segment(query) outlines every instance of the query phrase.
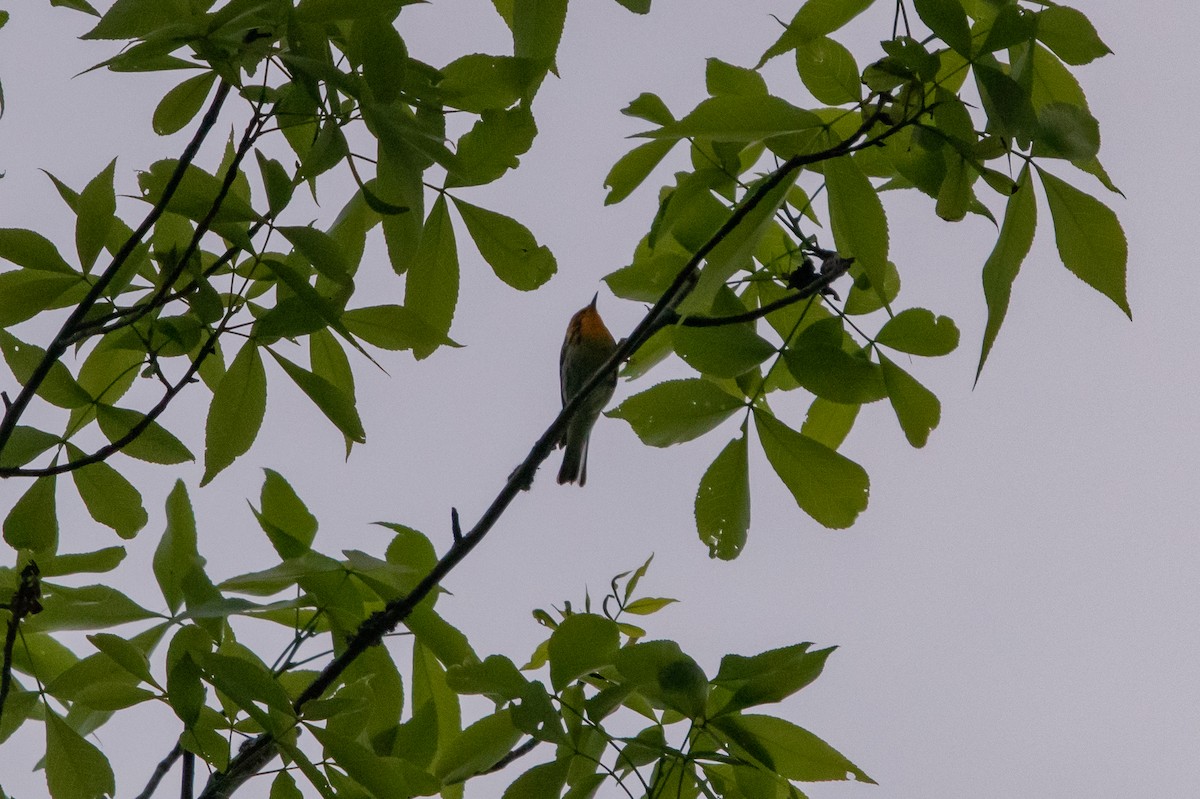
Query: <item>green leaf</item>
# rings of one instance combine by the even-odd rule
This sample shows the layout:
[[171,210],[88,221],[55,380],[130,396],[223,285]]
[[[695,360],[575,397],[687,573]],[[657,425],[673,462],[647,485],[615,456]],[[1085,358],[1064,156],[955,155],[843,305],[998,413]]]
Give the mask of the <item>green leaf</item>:
[[529,230],[512,218],[471,204],[456,198],[452,199],[481,255],[501,280],[519,290],[528,291],[541,287],[557,270],[556,260],[548,248],[538,244]]
[[650,615],[671,604],[678,602],[678,600],[672,598],[658,597],[642,597],[628,604],[621,609],[625,612],[636,615]]
[[[179,439],[155,421],[150,421],[146,427],[130,442],[121,449],[122,454],[151,463],[170,465],[195,460],[194,455]],[[138,411],[99,403],[96,407],[97,420],[101,431],[110,442],[120,440],[145,419],[145,414]]]
[[40,234],[26,229],[0,228],[0,258],[22,267],[35,270],[73,275],[78,273],[64,260],[53,243]]
[[[443,337],[447,337],[453,320],[459,292],[459,266],[455,235],[444,195],[439,195],[427,218],[417,251],[409,267],[405,288],[405,306],[427,323],[430,329]],[[437,343],[414,345],[413,352],[417,360],[427,357],[438,347]]]
[[83,298],[88,286],[76,273],[64,274],[34,269],[20,269],[0,273],[0,327],[9,327],[32,318],[45,310],[73,305]]
[[920,308],[913,308],[902,311],[887,321],[876,336],[876,343],[910,354],[925,356],[939,356],[949,354],[959,345],[959,332],[953,321],[947,316],[934,316],[933,312]]
[[277,215],[291,200],[295,188],[291,178],[280,162],[266,157],[256,148],[255,153],[263,181],[269,208],[272,215]]
[[642,93],[621,110],[623,114],[648,121],[660,125],[665,125],[674,121],[674,117],[663,101],[656,95],[652,93]]
[[723,657],[718,673],[712,682],[727,692],[729,697],[712,710],[711,716],[722,715],[757,705],[780,702],[810,684],[820,675],[829,656],[836,647],[832,647],[810,652],[811,642],[772,650],[748,657],[732,654]]
[[154,554],[152,567],[157,582],[169,609],[173,613],[177,613],[182,605],[185,595],[184,584],[203,562],[198,553],[195,521],[187,490],[182,480],[177,480],[166,501],[167,525]]
[[706,99],[679,121],[667,123],[658,129],[637,135],[647,138],[676,140],[683,138],[696,138],[713,141],[754,142],[793,132],[811,130],[822,126],[821,118],[812,112],[797,107],[779,97],[767,95],[721,95]]
[[976,377],[977,381],[1005,317],[1011,294],[1012,285],[1031,246],[1036,225],[1036,202],[1027,165],[1017,179],[1018,190],[1008,199],[1004,220],[995,245],[984,266],[982,273],[984,293],[988,308],[988,315]]
[[308,261],[320,275],[343,286],[351,284],[351,268],[337,239],[322,231],[306,226],[278,227],[277,229]]
[[353,39],[361,53],[362,72],[367,84],[378,99],[385,104],[394,102],[405,84],[410,61],[406,46],[391,20],[390,16],[386,14],[380,15],[363,16],[355,20],[353,30]]
[[352,398],[355,396],[355,383],[353,373],[344,349],[333,334],[326,329],[317,331],[309,336],[309,348],[310,364],[314,373],[324,378]]
[[830,224],[838,254],[844,258],[853,257],[857,265],[863,269],[878,297],[886,304],[889,241],[887,220],[882,204],[874,187],[852,158],[844,156],[824,162],[823,167],[826,180]]
[[115,781],[113,772],[107,758],[94,746],[51,709],[46,708],[46,747],[45,766],[47,783],[52,799],[94,799],[115,794]]
[[869,776],[821,739],[804,729],[784,719],[762,715],[729,715],[712,720],[712,726],[727,738],[735,755],[748,755],[787,779],[808,782],[855,779],[860,782],[876,784]]
[[825,527],[838,529],[850,527],[867,505],[869,493],[869,479],[862,467],[822,444],[787,427],[773,417],[763,412],[755,412],[756,428],[768,461],[792,494],[799,507]]
[[[127,329],[111,333],[103,337],[87,356],[78,371],[77,381],[82,388],[100,404],[113,405],[134,385],[146,364],[147,358],[145,345],[141,342],[134,343]],[[165,346],[167,322],[157,331],[159,340],[150,347]]]
[[528,151],[537,133],[537,128],[531,111],[525,105],[505,110],[485,110],[472,128],[459,139],[455,169],[447,174],[446,184],[447,188],[481,185],[495,181],[510,169],[515,169],[519,164],[519,157]]
[[729,394],[710,381],[699,379],[687,379],[663,382],[627,399],[616,408],[608,412],[608,416],[626,420],[644,444],[661,447],[694,439],[716,427],[744,406],[744,401]]
[[1128,249],[1125,235],[1114,212],[1096,198],[1077,189],[1043,170],[1038,169],[1052,215],[1057,246],[1064,265],[1074,274],[1086,283],[1112,300],[1130,318],[1131,313],[1126,295],[1126,269]]
[[[446,666],[479,661],[468,640],[462,632],[447,622],[431,608],[431,604],[421,604],[404,622],[414,634],[416,638]],[[405,572],[409,580],[415,580],[417,576],[410,573],[407,569],[388,562],[388,566]]]
[[930,30],[955,51],[966,58],[971,58],[971,35],[969,23],[961,0],[914,0],[914,7],[920,17]]
[[880,359],[883,376],[891,403],[907,439],[912,446],[919,448],[924,446],[930,433],[937,425],[940,419],[940,403],[935,395],[927,389],[901,368],[881,354]]
[[[277,725],[287,724],[293,713],[290,700],[283,688],[267,668],[260,663],[247,657],[210,653],[199,657],[199,665],[204,679],[224,694],[253,719],[268,730],[274,732]],[[259,703],[266,706],[268,713],[259,707]]]
[[423,533],[404,525],[386,522],[376,522],[376,524],[392,531],[395,535],[387,547],[385,555],[388,562],[404,566],[417,574],[426,575],[435,565],[437,558],[432,542]]
[[743,424],[742,435],[730,441],[717,456],[701,478],[694,504],[694,509],[698,533],[702,542],[708,546],[710,556],[730,561],[739,555],[746,543],[751,516],[748,465],[748,438]]
[[946,174],[938,192],[935,210],[938,216],[947,221],[961,221],[971,206],[971,201],[975,199],[971,189],[975,176],[974,171],[961,156],[955,153],[947,154]]
[[258,347],[251,341],[243,345],[216,388],[209,410],[206,426],[205,471],[200,486],[208,484],[214,477],[250,448],[263,421],[266,407],[266,374]]
[[[77,383],[61,360],[55,360],[37,390],[37,395],[54,405],[68,409],[78,408],[88,405],[91,401],[90,395]],[[39,347],[22,342],[4,330],[0,330],[0,348],[16,380],[22,385],[26,385],[32,377],[39,364],[46,358],[46,351]]]
[[365,443],[365,432],[353,398],[325,379],[297,365],[268,349],[270,354],[289,376],[340,431],[349,439],[358,443]]
[[[147,523],[148,515],[143,505],[140,493],[121,473],[106,462],[98,462],[73,470],[70,474],[89,513],[94,520],[112,529],[123,539],[132,539]],[[77,448],[68,443],[68,458],[78,460],[86,455]]]
[[0,468],[13,468],[23,466],[60,441],[60,437],[29,426],[19,425],[14,428],[12,434],[5,446],[0,452]]
[[447,671],[447,684],[458,694],[477,694],[486,695],[498,702],[520,699],[525,694],[529,681],[520,672],[510,659],[499,655],[491,655],[482,662],[468,662],[450,667]]
[[152,126],[155,133],[162,136],[173,134],[184,128],[200,111],[209,93],[216,78],[216,72],[206,72],[186,79],[165,94],[153,113]]
[[840,319],[833,318],[810,324],[784,353],[784,359],[790,373],[802,387],[819,397],[844,404],[859,404],[877,401],[886,395],[878,365],[870,361],[865,351],[860,355],[852,354],[843,349],[844,335]]
[[167,700],[172,709],[188,728],[193,727],[201,715],[206,695],[206,691],[196,659],[211,651],[212,642],[205,631],[196,624],[181,626],[170,642],[166,664]]
[[489,769],[512,750],[521,736],[512,719],[512,710],[506,708],[484,717],[467,728],[440,748],[433,764],[433,772],[447,785],[458,783]]
[[80,38],[87,39],[138,39],[170,25],[189,21],[191,16],[190,4],[185,0],[117,0],[104,14],[95,27]]
[[283,476],[271,469],[263,469],[266,475],[260,494],[261,510],[254,511],[259,523],[281,557],[288,558],[299,556],[310,549],[318,528],[318,522]]
[[1063,103],[1077,107],[1086,111],[1088,106],[1084,92],[1077,79],[1070,69],[1041,44],[1034,44],[1031,53],[1031,58],[1027,62],[1032,73],[1030,89],[1031,101],[1036,111],[1040,111],[1047,106],[1056,103]]
[[369,791],[371,796],[381,799],[405,799],[417,795],[431,795],[438,791],[438,783],[435,778],[406,760],[396,757],[381,756],[349,737],[324,729],[309,727],[310,731],[319,740],[329,756],[353,779]]
[[[562,759],[532,767],[523,773],[505,789],[501,799],[559,799],[565,786],[571,760]],[[630,0],[617,0],[625,4]]]
[[99,633],[87,636],[89,641],[100,651],[109,657],[126,671],[140,681],[155,687],[159,687],[150,672],[148,659],[146,653],[135,644],[123,637],[107,633]]
[[762,56],[757,67],[760,67],[772,58],[781,55],[814,38],[827,35],[842,27],[872,4],[873,0],[807,0],[793,18],[782,35]]
[[990,53],[1030,41],[1034,38],[1037,25],[1037,16],[1016,4],[999,7],[983,43],[978,52],[983,53]]
[[810,406],[800,433],[832,449],[838,449],[853,426],[861,406],[857,404],[843,404],[817,397]]
[[292,261],[286,262],[268,258],[261,262],[281,283],[296,296],[283,299],[255,323],[252,338],[268,343],[280,337],[293,337],[320,329],[322,321],[348,339],[352,339],[339,318],[346,294],[345,289],[349,284],[333,284],[342,288],[337,291],[341,299],[334,299],[320,292],[309,282],[310,276],[306,268]]
[[342,321],[347,329],[357,337],[375,346],[388,350],[401,350],[443,345],[460,346],[437,332],[415,312],[405,306],[393,305],[382,305],[348,310],[342,316]]
[[710,95],[767,95],[767,83],[757,71],[733,65],[716,58],[707,58],[705,71],[706,88]]
[[80,194],[77,204],[76,246],[81,266],[85,272],[90,271],[109,236],[109,232],[113,224],[116,206],[113,180],[116,158],[107,167],[91,180]]
[[61,554],[50,557],[43,557],[38,560],[43,578],[82,573],[100,573],[112,571],[122,562],[126,555],[125,547],[118,546],[110,546],[92,552]]
[[43,583],[43,611],[30,620],[31,628],[41,632],[50,632],[66,630],[90,630],[121,625],[155,618],[159,615],[140,606],[126,595],[107,585],[91,585],[79,587],[68,587],[55,584]]
[[605,199],[605,205],[615,204],[626,198],[639,186],[643,183],[653,169],[658,165],[674,146],[674,141],[652,141],[641,144],[621,157],[613,166],[604,180],[604,186],[610,190]]
[[297,786],[294,778],[287,770],[281,770],[276,775],[272,781],[268,799],[303,799],[303,794]]
[[15,550],[28,549],[38,553],[52,554],[57,547],[58,537],[58,523],[56,511],[55,475],[36,478],[10,509],[3,523],[3,539]]
[[1066,6],[1050,6],[1037,14],[1037,38],[1043,42],[1066,63],[1073,65],[1082,65],[1112,52],[1099,37],[1094,27],[1084,14],[1077,10]]
[[[178,187],[166,205],[166,210],[197,222],[204,220],[209,214],[220,192],[221,180],[193,165],[188,165]],[[178,165],[176,160],[168,159],[154,163],[148,172],[141,172],[138,177],[144,200],[152,204],[158,202]],[[233,191],[226,194],[214,219],[214,223],[243,222],[259,219],[257,213]]]
[[442,68],[438,86],[444,102],[449,106],[473,113],[510,108],[519,100],[525,89],[523,71],[519,62],[511,56],[496,56],[475,53],[463,56]]
[[798,45],[796,49],[796,62],[797,70],[805,86],[819,102],[834,105],[846,103],[857,103],[861,98],[861,85],[859,68],[851,52],[839,42],[823,35]]
[[703,374],[719,377],[732,378],[746,373],[777,352],[775,347],[755,332],[753,323],[704,327],[677,326],[672,332],[675,351],[690,366]]
[[973,68],[981,98],[988,117],[988,131],[1002,136],[1028,139],[1036,129],[1037,120],[1028,91],[997,66],[976,63]]
[[1095,158],[1100,148],[1099,122],[1084,109],[1067,103],[1051,103],[1038,110],[1038,122],[1039,132],[1033,154],[1082,161]]
[[560,691],[577,678],[612,663],[619,647],[619,633],[616,623],[602,616],[588,613],[569,615],[550,636],[548,652],[550,660],[551,681],[555,691]]
[[706,676],[695,660],[683,653],[674,641],[652,641],[624,646],[617,654],[615,665],[622,676],[655,706],[674,710],[689,718],[696,719],[703,716],[708,698],[709,684]]

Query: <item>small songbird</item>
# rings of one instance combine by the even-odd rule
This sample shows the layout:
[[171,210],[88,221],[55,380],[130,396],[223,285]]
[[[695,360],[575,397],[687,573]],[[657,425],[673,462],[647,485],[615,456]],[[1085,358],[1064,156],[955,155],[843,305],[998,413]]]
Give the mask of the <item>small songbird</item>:
[[[574,397],[600,365],[611,355],[617,345],[596,309],[598,293],[588,305],[576,313],[570,320],[560,355],[560,375],[562,400],[564,405]],[[586,463],[589,437],[594,424],[614,393],[617,377],[614,371],[594,389],[578,409],[567,427],[560,445],[565,446],[565,452],[557,480],[559,484],[578,482],[581,487],[586,483]]]

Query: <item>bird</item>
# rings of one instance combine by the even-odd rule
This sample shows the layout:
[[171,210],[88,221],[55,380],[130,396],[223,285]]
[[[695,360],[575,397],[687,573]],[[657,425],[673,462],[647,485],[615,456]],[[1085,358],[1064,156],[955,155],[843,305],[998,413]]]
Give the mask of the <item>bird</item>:
[[[596,308],[598,291],[589,304],[573,315],[568,325],[560,356],[560,375],[561,395],[564,406],[575,396],[592,375],[610,356],[618,345],[602,320]],[[604,408],[612,397],[616,386],[617,377],[615,369],[599,383],[577,409],[559,443],[566,448],[557,480],[558,484],[575,483],[582,487],[586,481],[586,461],[590,433]]]

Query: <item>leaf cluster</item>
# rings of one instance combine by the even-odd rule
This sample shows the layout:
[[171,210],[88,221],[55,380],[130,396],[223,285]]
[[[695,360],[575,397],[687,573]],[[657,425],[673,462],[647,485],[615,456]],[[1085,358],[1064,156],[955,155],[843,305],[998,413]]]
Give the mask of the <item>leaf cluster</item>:
[[[557,442],[586,389],[559,415],[478,522],[464,533],[453,513],[453,543],[441,557],[423,533],[393,522],[381,552],[315,550],[318,521],[281,474],[268,469],[253,516],[278,557],[272,565],[215,582],[200,551],[206,537],[182,480],[169,493],[151,568],[163,605],[148,610],[108,583],[76,584],[122,566],[124,544],[71,553],[60,539],[59,491],[69,479],[93,520],[127,542],[151,519],[117,454],[168,467],[196,459],[187,431],[166,429],[162,414],[184,389],[205,395],[202,487],[251,449],[279,385],[300,390],[344,437],[346,453],[367,439],[355,394],[355,368],[387,351],[410,351],[418,361],[449,345],[459,297],[459,244],[472,245],[506,286],[534,291],[556,274],[555,257],[515,218],[464,199],[518,167],[538,132],[531,103],[555,65],[567,0],[493,0],[512,37],[511,53],[469,53],[438,67],[413,55],[399,19],[413,0],[117,0],[102,14],[85,0],[57,4],[97,18],[87,38],[126,44],[96,69],[188,74],[157,103],[152,127],[162,137],[192,131],[179,153],[137,173],[138,196],[121,198],[115,161],[79,188],[49,176],[75,223],[68,247],[35,230],[0,228],[0,353],[13,379],[0,420],[0,477],[23,480],[1,526],[16,561],[0,570],[0,615],[7,623],[0,700],[0,743],[28,721],[45,727],[47,783],[55,799],[112,795],[112,767],[89,736],[116,713],[147,702],[163,705],[179,732],[145,794],[176,761],[210,770],[205,796],[228,796],[279,757],[271,796],[296,797],[298,777],[323,796],[461,796],[463,783],[537,750],[554,754],[515,779],[505,797],[586,797],[612,779],[631,795],[771,799],[801,795],[793,782],[869,777],[821,739],[787,720],[751,711],[787,698],[818,677],[831,650],[805,644],[723,660],[713,677],[672,641],[653,640],[629,618],[657,613],[672,600],[635,594],[648,565],[615,579],[600,608],[534,614],[551,632],[523,670],[501,654],[479,658],[466,637],[435,611],[444,577],[491,528]],[[988,317],[978,369],[992,349],[1035,229],[1040,184],[1064,266],[1125,311],[1126,240],[1110,208],[1055,173],[1070,165],[1116,191],[1099,161],[1099,127],[1071,70],[1108,52],[1082,13],[1064,6],[1025,6],[1015,0],[915,0],[866,67],[832,36],[872,5],[870,0],[807,0],[752,69],[710,59],[704,78],[708,96],[682,116],[646,92],[624,110],[652,126],[608,174],[609,203],[629,197],[677,147],[690,161],[659,194],[658,210],[628,264],[606,278],[616,295],[655,306],[591,382],[619,367],[632,379],[674,354],[692,373],[642,390],[613,409],[651,447],[682,443],[741,422],[701,478],[694,505],[699,536],[715,557],[734,559],[749,539],[751,438],[804,512],[826,527],[847,528],[868,505],[867,471],[840,451],[864,406],[887,400],[907,441],[923,447],[940,419],[939,399],[913,375],[910,356],[942,357],[960,343],[955,322],[932,310],[899,305],[902,265],[892,262],[883,191],[917,192],[947,222],[975,213],[998,223],[997,244],[981,270]],[[401,304],[362,299],[368,236],[381,236]],[[772,94],[760,68],[787,56],[812,100]],[[334,175],[353,179],[333,221],[312,221],[306,197],[326,199]],[[199,156],[218,124],[235,117],[240,127],[210,164]],[[494,707],[475,721],[465,718],[461,695],[483,695]],[[256,634],[265,625],[286,635],[274,659]],[[48,320],[58,331],[43,347],[29,339]],[[80,655],[63,637],[81,631],[92,647]],[[618,0],[629,11],[647,13],[649,0]],[[847,273],[853,281],[843,300],[832,284]]]
[[[1086,63],[1109,52],[1082,13],[1057,5],[1034,12],[1016,2],[914,2],[915,17],[932,32],[924,38],[906,27],[881,43],[885,55],[864,67],[831,35],[872,3],[808,1],[751,69],[710,58],[704,79],[709,95],[686,114],[675,115],[657,95],[642,94],[623,113],[654,125],[608,175],[609,203],[627,198],[676,146],[687,146],[691,166],[660,191],[658,212],[629,264],[606,277],[611,290],[626,299],[650,301],[667,291],[684,265],[695,265],[694,287],[678,305],[678,314],[637,352],[626,372],[635,378],[672,353],[697,375],[653,385],[609,413],[628,422],[644,444],[662,447],[693,440],[740,416],[740,431],[719,453],[701,479],[694,504],[698,533],[714,557],[735,558],[745,547],[750,523],[750,420],[766,460],[804,512],[826,527],[847,528],[868,505],[867,471],[839,452],[864,406],[887,399],[909,444],[922,448],[941,418],[940,400],[898,361],[949,354],[959,345],[955,322],[926,308],[898,308],[902,268],[889,258],[892,231],[881,194],[913,190],[930,198],[935,215],[952,223],[974,213],[997,223],[984,198],[1005,202],[995,247],[981,271],[988,316],[977,372],[981,371],[1005,316],[1013,282],[1032,242],[1036,221],[1035,182],[1041,183],[1064,266],[1129,313],[1125,292],[1126,241],[1111,209],[1049,171],[1055,162],[1071,164],[1116,191],[1097,158],[1100,131],[1068,66]],[[771,92],[760,70],[771,58],[792,56],[799,79],[819,105],[806,108]],[[819,279],[849,263],[854,282],[843,303]],[[791,421],[778,411],[788,393],[800,391],[808,397],[804,419]],[[732,231],[712,247],[712,233],[746,210]]]

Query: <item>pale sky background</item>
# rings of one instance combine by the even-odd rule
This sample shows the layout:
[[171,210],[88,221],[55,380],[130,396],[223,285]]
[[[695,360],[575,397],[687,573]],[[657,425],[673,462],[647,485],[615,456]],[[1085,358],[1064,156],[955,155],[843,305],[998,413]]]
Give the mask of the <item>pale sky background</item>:
[[[1068,168],[1056,172],[1114,207],[1129,237],[1132,322],[1059,265],[1044,203],[1038,240],[1016,283],[1009,315],[977,388],[971,389],[985,314],[979,274],[996,232],[987,221],[940,222],[929,199],[914,192],[886,195],[894,259],[905,281],[897,307],[927,307],[955,318],[964,336],[956,354],[904,364],[942,400],[942,423],[923,450],[910,449],[886,403],[867,407],[843,449],[871,474],[871,505],[851,530],[827,531],[800,512],[760,455],[752,455],[753,522],[745,554],[733,563],[711,561],[695,533],[691,507],[699,476],[736,430],[735,422],[699,441],[659,451],[642,446],[624,422],[602,419],[593,439],[587,489],[555,486],[557,455],[481,546],[450,578],[438,610],[467,633],[479,654],[502,653],[522,664],[544,633],[528,611],[606,593],[609,578],[657,554],[642,591],[683,601],[646,621],[651,635],[676,639],[712,676],[724,652],[748,654],[805,640],[839,646],[821,678],[777,711],[834,744],[881,785],[805,785],[817,799],[952,797],[1189,797],[1200,783],[1200,547],[1196,540],[1200,435],[1193,396],[1200,383],[1191,284],[1198,224],[1194,41],[1200,20],[1194,3],[1077,2],[1116,54],[1076,71],[1104,133],[1100,157],[1127,200]],[[684,148],[623,206],[602,208],[604,176],[644,124],[616,113],[643,90],[659,93],[678,114],[702,99],[705,56],[752,66],[796,6],[782,0],[658,0],[647,18],[595,0],[573,4],[558,61],[562,80],[549,80],[534,105],[541,133],[517,174],[462,197],[519,217],[557,256],[561,273],[543,290],[523,295],[499,283],[458,230],[464,289],[452,337],[467,345],[416,365],[408,355],[383,353],[390,378],[359,362],[359,402],[369,441],[342,464],[340,434],[271,366],[268,422],[250,453],[202,490],[200,463],[172,471],[130,466],[152,517],[123,568],[143,567],[163,527],[162,504],[175,476],[186,479],[199,515],[201,546],[217,579],[268,564],[269,548],[244,501],[257,501],[262,466],[282,471],[321,520],[318,549],[381,548],[387,537],[368,523],[383,518],[424,529],[444,550],[452,504],[472,523],[558,409],[557,356],[566,320],[630,254],[654,211],[657,189],[682,162]],[[159,95],[183,76],[72,75],[112,54],[112,43],[76,43],[87,19],[44,3],[6,3],[13,19],[0,33],[0,75],[7,103],[0,138],[0,226],[37,228],[72,253],[72,229],[42,167],[78,188],[118,154],[118,191],[134,193],[134,170],[179,151],[183,137],[156,138],[148,120]],[[506,31],[485,0],[441,0],[401,15],[412,54],[439,66],[464,51],[504,52]],[[119,795],[136,794],[178,730],[156,710],[93,737],[115,763]],[[20,799],[46,795],[41,774],[28,774],[39,748],[30,727],[4,745],[0,781]],[[63,549],[83,551],[120,542],[86,518],[72,490],[62,490]],[[882,1],[843,37],[865,65],[889,31],[892,4]],[[401,300],[401,289],[376,246],[360,274],[361,304]],[[202,452],[202,405],[193,398],[171,409],[167,424]],[[616,336],[626,333],[643,311],[602,291],[600,308]],[[144,605],[161,609],[157,588],[146,580],[127,589]],[[0,484],[0,512],[7,513],[24,483]],[[772,87],[802,105],[810,102],[793,78]],[[346,194],[332,185],[324,211],[331,219]],[[26,326],[27,338],[44,345],[51,331]],[[652,384],[646,380],[618,388],[618,399]],[[549,750],[525,757],[521,770],[549,758]],[[266,796],[265,778],[240,795]],[[496,782],[467,796],[499,795]],[[178,795],[175,776],[159,796]],[[781,58],[771,77],[790,71]]]

